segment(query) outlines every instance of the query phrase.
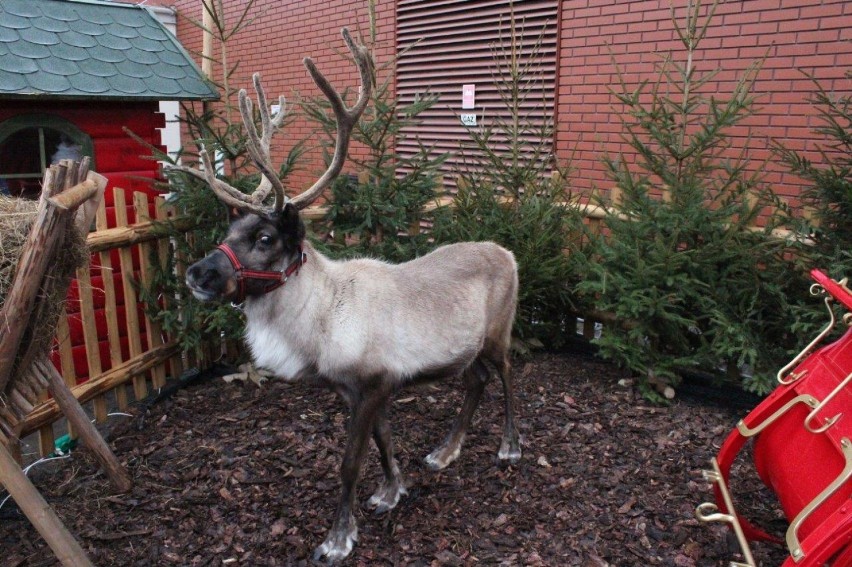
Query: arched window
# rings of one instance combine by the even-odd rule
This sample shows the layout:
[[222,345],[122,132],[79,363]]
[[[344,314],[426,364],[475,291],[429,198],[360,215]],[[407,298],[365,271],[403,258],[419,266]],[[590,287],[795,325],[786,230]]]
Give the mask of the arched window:
[[50,165],[62,159],[79,159],[84,156],[93,156],[91,138],[70,122],[60,117],[44,114],[29,114],[16,116],[0,124],[0,194],[21,198],[36,199],[40,196],[40,185],[45,169]]

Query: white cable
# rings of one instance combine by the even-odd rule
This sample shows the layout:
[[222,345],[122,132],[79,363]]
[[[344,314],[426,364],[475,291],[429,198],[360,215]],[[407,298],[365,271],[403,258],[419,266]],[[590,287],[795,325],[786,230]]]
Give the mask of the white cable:
[[[118,416],[135,417],[131,414],[122,412],[113,412],[107,414],[107,417]],[[95,423],[97,419],[90,419],[91,423]]]
[[[70,452],[67,454],[54,457],[48,457],[42,458],[36,461],[24,468],[22,472],[27,475],[30,469],[45,462],[53,460],[70,458]],[[0,503],[0,510],[4,506],[7,501],[11,498],[11,494],[8,494]]]
[[[70,458],[71,454],[69,450],[68,454],[63,454],[57,449],[59,455],[55,457],[50,457],[40,458],[23,469],[23,473],[27,475],[30,469],[40,464],[53,460]],[[132,414],[120,412],[107,413],[108,417],[115,416],[120,416],[133,417]],[[7,501],[11,498],[11,494],[8,494],[0,503],[0,510],[4,506]]]

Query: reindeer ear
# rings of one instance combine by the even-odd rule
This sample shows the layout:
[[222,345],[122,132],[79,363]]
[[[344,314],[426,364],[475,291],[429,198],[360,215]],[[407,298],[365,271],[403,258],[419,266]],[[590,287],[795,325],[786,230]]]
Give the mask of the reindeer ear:
[[244,212],[236,207],[228,207],[229,217],[229,221],[233,222],[234,221],[244,216]]
[[300,217],[298,209],[292,204],[288,202],[284,206],[279,216],[278,223],[279,230],[283,233],[294,238],[298,243],[305,237],[305,227],[303,222]]

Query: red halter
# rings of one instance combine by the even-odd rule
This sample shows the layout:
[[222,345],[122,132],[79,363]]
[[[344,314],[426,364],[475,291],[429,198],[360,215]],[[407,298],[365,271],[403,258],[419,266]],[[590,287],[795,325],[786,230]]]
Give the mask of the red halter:
[[263,293],[267,293],[276,289],[284,285],[291,276],[296,275],[303,264],[307,262],[307,257],[300,244],[298,251],[298,257],[291,264],[281,271],[259,271],[246,269],[239,261],[236,255],[229,245],[223,243],[216,247],[223,252],[229,260],[235,271],[235,275],[238,285],[238,295],[235,302],[242,303],[246,297],[246,280],[250,279],[263,280],[268,280],[272,282],[263,288]]

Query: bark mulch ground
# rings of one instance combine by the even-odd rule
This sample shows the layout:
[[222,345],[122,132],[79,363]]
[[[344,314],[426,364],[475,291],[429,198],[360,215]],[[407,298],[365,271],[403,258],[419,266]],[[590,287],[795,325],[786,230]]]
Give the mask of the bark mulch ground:
[[[609,566],[721,566],[737,556],[727,529],[699,524],[692,514],[697,503],[712,499],[708,483],[699,475],[748,406],[683,396],[667,407],[654,406],[618,382],[626,373],[585,354],[536,355],[531,361],[515,363],[515,385],[524,456],[516,466],[501,466],[496,459],[502,421],[502,394],[498,384],[490,383],[459,460],[438,474],[427,470],[421,460],[445,435],[462,399],[460,380],[401,393],[390,411],[399,461],[409,483],[409,495],[390,513],[377,516],[363,509],[359,515],[360,541],[344,565],[535,565],[596,567]],[[118,457],[127,465],[135,483],[131,493],[116,496],[84,448],[70,459],[44,463],[29,475],[97,565],[309,565],[312,550],[323,541],[337,502],[346,415],[343,404],[327,391],[274,380],[259,388],[252,384],[226,383],[218,378],[191,385],[162,402],[137,411],[109,432]],[[50,551],[10,499],[0,511],[0,564],[7,566],[56,565]],[[735,466],[734,496],[744,514],[778,533],[785,527],[772,494],[762,487],[745,456]],[[362,503],[374,491],[381,470],[373,447],[359,486]],[[754,545],[759,564],[777,567],[787,556],[782,547]]]

